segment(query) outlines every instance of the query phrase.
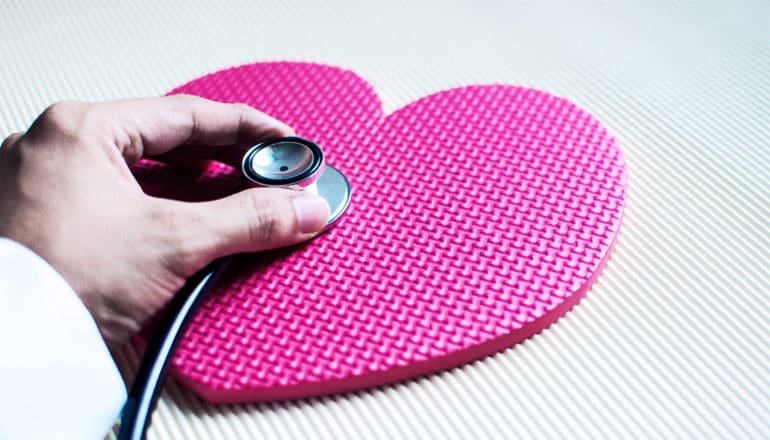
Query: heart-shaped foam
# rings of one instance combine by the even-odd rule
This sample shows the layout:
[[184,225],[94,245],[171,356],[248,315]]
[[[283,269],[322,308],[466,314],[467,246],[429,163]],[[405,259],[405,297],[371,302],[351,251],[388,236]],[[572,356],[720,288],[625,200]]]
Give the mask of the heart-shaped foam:
[[[328,162],[344,172],[352,184],[353,196],[350,209],[335,228],[304,246],[257,255],[244,255],[202,306],[179,347],[171,370],[175,378],[208,401],[234,403],[304,397],[351,390],[410,378],[472,361],[510,346],[547,327],[574,306],[594,282],[609,257],[619,230],[625,197],[626,179],[623,157],[613,137],[599,121],[569,101],[535,90],[505,85],[463,87],[431,95],[386,116],[372,87],[352,72],[317,64],[280,62],[246,65],[205,76],[173,90],[227,102],[245,102],[292,125],[300,136],[313,140],[324,148]],[[136,170],[140,181],[148,193],[191,200],[217,197],[236,190],[241,179],[237,170],[215,165],[202,175],[147,161]]]

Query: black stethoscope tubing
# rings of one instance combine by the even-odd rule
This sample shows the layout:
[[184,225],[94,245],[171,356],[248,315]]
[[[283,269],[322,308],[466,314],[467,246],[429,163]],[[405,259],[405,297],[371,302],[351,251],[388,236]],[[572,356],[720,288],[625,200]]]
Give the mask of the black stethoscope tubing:
[[167,376],[171,358],[186,329],[206,295],[217,282],[228,267],[234,257],[226,257],[214,261],[188,279],[184,285],[175,295],[164,313],[147,346],[126,402],[123,408],[117,440],[139,440],[144,438],[154,408]]

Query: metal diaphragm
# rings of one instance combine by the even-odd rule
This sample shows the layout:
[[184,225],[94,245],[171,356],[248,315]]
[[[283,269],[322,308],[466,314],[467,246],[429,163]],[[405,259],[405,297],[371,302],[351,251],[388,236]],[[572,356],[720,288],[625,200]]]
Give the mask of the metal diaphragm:
[[242,163],[242,170],[245,176],[256,185],[270,187],[284,187],[316,194],[322,197],[328,202],[331,212],[327,225],[333,224],[345,211],[350,201],[351,195],[350,183],[340,171],[333,167],[326,166],[323,152],[319,146],[313,142],[299,137],[285,137],[265,141],[249,149],[244,156]]
[[296,137],[284,137],[266,141],[255,146],[248,150],[243,159],[242,166],[243,173],[253,182],[262,186],[298,187],[303,188],[312,184],[322,175],[324,166],[324,156],[320,146],[310,141]]

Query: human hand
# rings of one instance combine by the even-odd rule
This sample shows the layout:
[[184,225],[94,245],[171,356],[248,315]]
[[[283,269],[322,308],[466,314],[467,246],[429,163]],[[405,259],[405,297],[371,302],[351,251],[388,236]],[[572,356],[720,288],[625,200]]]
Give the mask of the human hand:
[[165,305],[188,277],[218,257],[234,253],[258,251],[291,245],[311,238],[325,227],[329,214],[328,204],[321,198],[286,189],[265,188],[249,189],[216,201],[189,203],[157,198],[144,194],[128,167],[144,156],[168,155],[217,160],[239,167],[246,148],[263,140],[294,134],[291,128],[246,105],[218,103],[190,96],[180,95],[168,97],[93,104],[68,102],[51,105],[26,132],[8,136],[0,150],[0,234],[27,246],[51,264],[67,280],[93,316],[106,342],[116,346],[138,331],[147,319]]

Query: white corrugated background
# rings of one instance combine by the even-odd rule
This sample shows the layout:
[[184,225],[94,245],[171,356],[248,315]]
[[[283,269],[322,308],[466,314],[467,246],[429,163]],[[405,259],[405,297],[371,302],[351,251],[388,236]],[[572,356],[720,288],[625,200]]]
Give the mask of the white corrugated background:
[[[367,391],[305,401],[243,406],[210,406],[170,382],[154,417],[149,438],[569,438],[573,437],[770,438],[770,4],[766,1],[732,3],[704,1],[653,2],[549,1],[528,3],[511,1],[266,1],[197,2],[3,1],[0,7],[0,135],[24,129],[47,104],[62,99],[100,100],[163,94],[172,87],[213,70],[247,62],[282,59],[326,62],[354,69],[376,85],[388,112],[433,91],[471,83],[502,82],[536,87],[569,98],[591,111],[615,133],[626,154],[630,182],[627,209],[616,251],[596,285],[580,305],[550,329],[504,353],[441,374]],[[119,364],[130,380],[139,355],[131,346],[119,354]]]

